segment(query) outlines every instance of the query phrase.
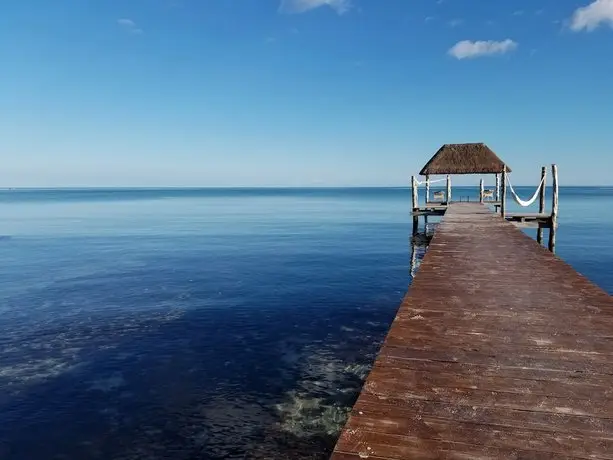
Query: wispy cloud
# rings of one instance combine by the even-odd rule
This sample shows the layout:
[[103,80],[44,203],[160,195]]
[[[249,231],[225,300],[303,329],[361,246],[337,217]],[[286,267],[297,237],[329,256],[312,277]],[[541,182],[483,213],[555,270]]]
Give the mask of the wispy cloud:
[[466,40],[456,43],[447,53],[458,59],[463,59],[497,55],[508,53],[516,49],[518,44],[511,39],[507,39],[502,41],[474,41]]
[[327,6],[335,10],[339,14],[343,14],[350,10],[352,6],[351,0],[281,0],[281,4],[279,8],[281,12],[294,14],[295,13],[303,13],[320,7]]
[[137,26],[135,22],[133,20],[129,19],[118,19],[116,23],[126,31],[133,34],[139,34],[137,35],[143,34],[143,30]]
[[574,13],[571,19],[570,28],[574,31],[580,31],[584,30],[591,31],[595,29],[602,24],[607,24],[613,28],[613,0],[596,0],[586,6],[578,8]]
[[135,21],[133,21],[129,19],[120,19],[116,22],[120,25],[126,27],[134,27],[136,26],[134,22]]
[[448,25],[451,27],[457,27],[463,24],[464,22],[464,20],[459,18],[456,18],[449,21],[448,20]]

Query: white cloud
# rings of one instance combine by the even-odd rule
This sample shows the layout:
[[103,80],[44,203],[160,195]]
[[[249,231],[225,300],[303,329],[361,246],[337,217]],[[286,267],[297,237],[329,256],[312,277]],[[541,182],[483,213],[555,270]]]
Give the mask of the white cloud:
[[324,6],[327,6],[333,9],[339,14],[346,13],[351,7],[351,0],[281,0],[280,11],[287,13],[301,13]]
[[602,24],[608,24],[613,28],[613,0],[596,0],[584,7],[578,8],[574,13],[571,19],[571,24],[570,26],[573,31],[579,31],[583,30],[592,31]]
[[475,41],[465,40],[457,43],[447,52],[452,56],[458,59],[472,58],[502,54],[513,51],[517,48],[518,44],[511,39],[507,39],[502,41]]
[[127,19],[120,19],[116,22],[120,25],[126,27],[135,27],[136,25],[133,20]]
[[135,34],[142,34],[143,30],[139,28],[133,20],[129,19],[117,19],[117,24],[123,28],[128,32]]

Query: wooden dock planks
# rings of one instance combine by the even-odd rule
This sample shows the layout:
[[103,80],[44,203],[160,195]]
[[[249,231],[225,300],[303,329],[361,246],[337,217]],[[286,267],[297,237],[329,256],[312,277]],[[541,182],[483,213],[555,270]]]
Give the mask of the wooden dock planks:
[[613,301],[610,296],[520,231],[479,203],[451,204],[438,229],[414,281],[398,312],[383,346],[335,449],[332,460],[386,459],[613,459]]

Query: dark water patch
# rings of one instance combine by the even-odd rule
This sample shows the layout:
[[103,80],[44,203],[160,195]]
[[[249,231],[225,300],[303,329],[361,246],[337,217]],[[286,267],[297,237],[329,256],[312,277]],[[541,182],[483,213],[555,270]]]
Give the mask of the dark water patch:
[[[118,318],[106,332],[67,325],[64,333],[53,332],[33,338],[16,353],[29,355],[30,367],[4,367],[1,376],[4,389],[20,382],[19,389],[0,400],[0,437],[3,441],[3,458],[148,458],[179,458],[326,458],[351,407],[393,315],[393,310],[384,311],[363,305],[337,305],[335,310],[320,311],[316,316],[306,305],[283,312],[251,310],[197,312],[193,311],[157,319]],[[349,319],[345,312],[350,308],[354,311]],[[73,350],[67,360],[66,350]]]

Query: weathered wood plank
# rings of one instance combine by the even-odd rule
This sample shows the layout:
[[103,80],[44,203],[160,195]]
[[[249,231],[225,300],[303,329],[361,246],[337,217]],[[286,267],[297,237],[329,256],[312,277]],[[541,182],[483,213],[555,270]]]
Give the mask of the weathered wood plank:
[[358,458],[403,459],[613,459],[613,301],[611,297],[505,220],[493,214],[484,205],[464,203],[450,205],[396,317],[335,450],[333,460],[352,460]]
[[416,359],[447,362],[460,362],[478,365],[509,367],[520,367],[536,369],[556,369],[566,371],[590,373],[590,374],[599,373],[605,375],[610,375],[613,379],[613,363],[608,363],[578,360],[564,360],[549,356],[533,356],[519,353],[513,354],[495,353],[491,354],[468,350],[425,350],[417,348],[395,347],[384,345],[382,349],[386,356],[402,359]]
[[409,459],[414,460],[436,460],[440,459],[467,460],[483,460],[500,459],[523,460],[561,460],[607,458],[599,457],[562,455],[557,452],[536,451],[517,447],[499,447],[488,444],[473,444],[469,438],[464,442],[457,442],[430,440],[423,438],[380,433],[374,433],[355,428],[349,428],[342,433],[337,446],[338,452],[345,453],[356,453],[362,458],[379,458],[399,460]]
[[422,441],[440,441],[458,444],[465,444],[484,445],[497,448],[510,448],[590,458],[604,458],[613,459],[613,439],[607,439],[605,434],[597,437],[597,442],[591,443],[586,446],[583,433],[577,434],[536,430],[529,430],[516,426],[508,427],[501,424],[492,425],[479,422],[467,422],[424,415],[416,415],[412,417],[405,413],[399,416],[394,414],[378,415],[363,412],[358,423],[352,419],[348,424],[348,430],[354,428],[357,432],[367,433],[374,437],[381,434],[399,436]]
[[529,379],[513,378],[507,375],[483,375],[449,372],[438,370],[434,372],[410,370],[379,365],[373,369],[371,374],[372,378],[364,388],[368,391],[370,385],[377,389],[393,387],[400,378],[403,386],[409,385],[413,388],[424,388],[424,390],[448,388],[462,390],[468,390],[511,393],[519,395],[549,396],[554,395],[559,398],[578,399],[592,401],[601,401],[608,404],[610,402],[613,408],[613,387],[609,387],[608,382],[592,383],[589,376],[582,376],[582,378],[552,381],[540,379]]
[[388,381],[368,381],[363,390],[366,393],[383,398],[389,398],[400,393],[406,399],[414,399],[424,401],[437,401],[459,406],[464,405],[475,407],[489,407],[550,413],[550,415],[569,414],[586,417],[603,418],[609,419],[613,418],[613,402],[595,399],[572,399],[565,395],[558,397],[509,391],[492,391],[483,389],[469,389],[460,387],[454,388],[449,386],[441,387],[422,385],[411,387],[411,392],[407,392],[401,383]]
[[444,402],[423,400],[407,398],[387,398],[365,393],[356,407],[358,414],[370,416],[411,418],[416,417],[437,417],[452,421],[470,422],[493,425],[499,425],[509,428],[516,427],[528,430],[537,430],[555,433],[560,432],[581,436],[588,434],[597,438],[608,435],[613,428],[613,419],[605,419],[541,411],[520,410],[505,408],[465,405],[454,405]]
[[389,356],[381,356],[373,368],[378,366],[419,371],[436,372],[450,372],[461,375],[470,375],[477,374],[483,376],[498,376],[519,379],[570,382],[576,380],[581,380],[588,376],[591,384],[608,385],[611,379],[611,374],[589,373],[578,372],[575,368],[568,370],[558,368],[515,366],[505,366],[498,363],[494,365],[478,364],[462,362],[439,361],[416,359],[406,359]]
[[564,339],[558,336],[541,334],[537,335],[526,333],[522,337],[518,331],[502,333],[496,336],[489,335],[485,332],[479,333],[465,333],[455,334],[449,331],[445,333],[443,338],[435,337],[428,328],[418,331],[413,328],[397,324],[389,333],[385,344],[391,346],[401,346],[419,348],[426,350],[435,350],[441,346],[441,342],[453,348],[484,353],[512,353],[516,351],[527,356],[542,356],[546,358],[552,354],[559,356],[561,360],[588,360],[596,362],[613,362],[613,341],[605,339],[593,338],[588,341],[585,337]]

